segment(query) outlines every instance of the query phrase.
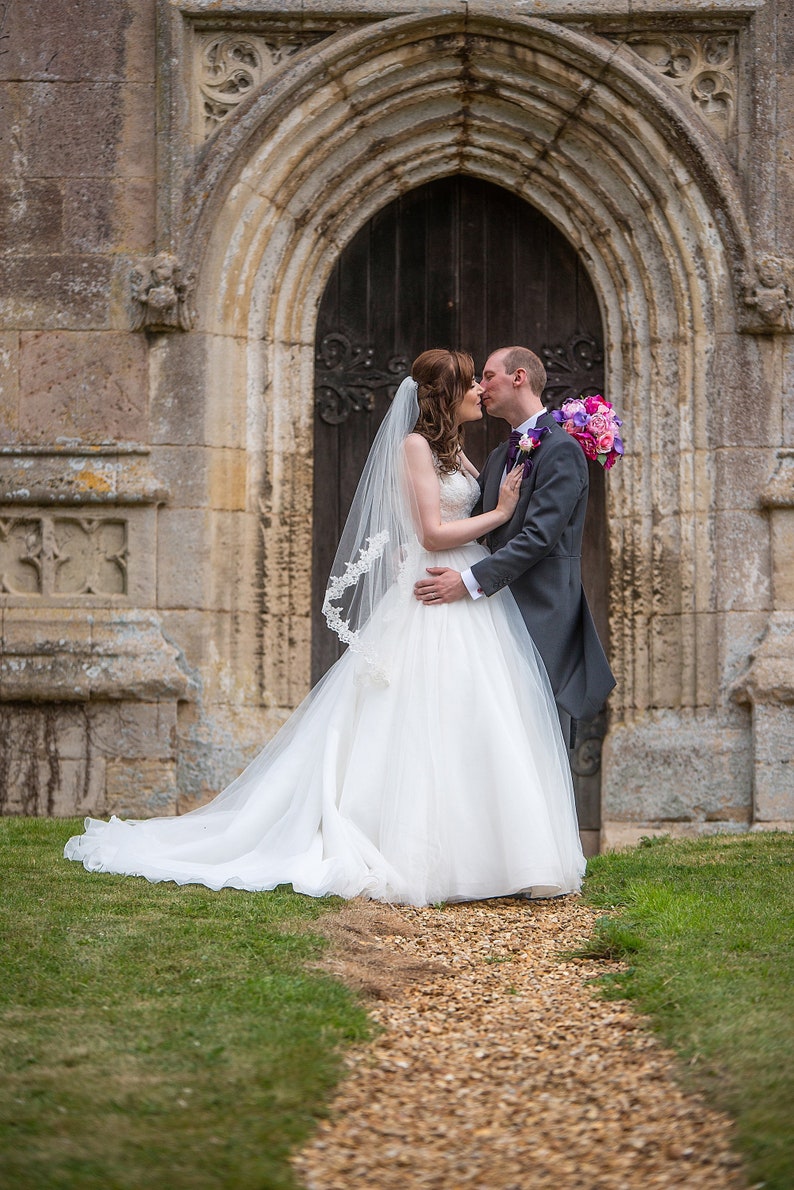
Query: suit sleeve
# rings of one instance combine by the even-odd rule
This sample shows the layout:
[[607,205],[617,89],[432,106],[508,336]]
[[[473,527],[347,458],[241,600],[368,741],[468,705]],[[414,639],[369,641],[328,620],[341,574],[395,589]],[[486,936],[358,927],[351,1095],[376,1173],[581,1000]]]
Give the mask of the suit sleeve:
[[587,463],[579,444],[563,442],[537,459],[537,479],[526,509],[522,526],[509,542],[490,556],[472,566],[472,572],[486,594],[491,595],[514,581],[552,551],[570,522],[574,509],[588,483]]

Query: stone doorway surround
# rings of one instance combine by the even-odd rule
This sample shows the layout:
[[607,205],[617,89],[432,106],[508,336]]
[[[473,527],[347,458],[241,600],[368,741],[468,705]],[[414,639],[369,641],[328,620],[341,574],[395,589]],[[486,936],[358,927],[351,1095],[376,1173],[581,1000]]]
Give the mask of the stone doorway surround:
[[[200,696],[184,710],[178,730],[183,786],[200,801],[230,775],[228,755],[250,754],[308,690],[309,660],[314,338],[318,305],[331,268],[342,249],[373,214],[406,190],[453,173],[469,174],[517,192],[554,222],[585,261],[602,305],[609,393],[625,419],[629,455],[609,476],[612,660],[617,673],[604,760],[604,843],[619,844],[658,829],[681,833],[790,823],[794,818],[791,712],[794,601],[782,571],[792,556],[791,452],[782,448],[783,396],[791,327],[791,263],[775,257],[774,211],[750,224],[752,144],[770,118],[750,72],[764,55],[763,0],[648,5],[634,17],[623,0],[554,0],[538,5],[491,3],[306,3],[161,0],[159,11],[159,243],[193,283],[190,333],[154,333],[150,348],[153,440],[210,448],[204,498],[213,526],[164,510],[214,592],[211,610],[164,611],[163,622],[199,676]],[[765,664],[751,661],[760,643]]]

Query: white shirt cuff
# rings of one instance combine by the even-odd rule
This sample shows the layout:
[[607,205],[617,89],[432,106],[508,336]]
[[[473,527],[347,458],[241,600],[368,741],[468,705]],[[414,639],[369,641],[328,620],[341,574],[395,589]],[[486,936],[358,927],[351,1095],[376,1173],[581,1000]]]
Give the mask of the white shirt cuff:
[[471,569],[461,572],[461,577],[471,597],[476,600],[486,594],[479,585],[471,570]]

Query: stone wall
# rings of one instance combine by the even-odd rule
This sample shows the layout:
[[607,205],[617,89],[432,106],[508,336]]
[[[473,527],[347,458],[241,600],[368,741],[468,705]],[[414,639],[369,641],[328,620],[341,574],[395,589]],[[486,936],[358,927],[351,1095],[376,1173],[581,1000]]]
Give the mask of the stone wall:
[[341,249],[370,216],[407,189],[452,172],[467,172],[520,193],[567,234],[587,266],[602,304],[609,393],[626,418],[631,455],[610,474],[611,636],[617,677],[603,764],[604,842],[617,844],[652,830],[744,829],[794,821],[794,680],[792,335],[794,35],[782,0],[548,0],[530,5],[485,2],[349,3],[209,0],[41,1],[0,7],[0,572],[1,807],[5,813],[148,813],[194,806],[226,782],[307,691],[309,658],[314,320],[326,279]]

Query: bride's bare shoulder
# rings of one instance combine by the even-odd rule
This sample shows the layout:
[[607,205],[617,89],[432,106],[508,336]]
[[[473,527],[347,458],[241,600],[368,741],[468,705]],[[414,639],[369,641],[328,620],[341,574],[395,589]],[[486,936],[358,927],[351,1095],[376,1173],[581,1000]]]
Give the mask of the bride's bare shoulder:
[[404,441],[404,449],[408,460],[418,462],[428,460],[432,461],[432,452],[429,444],[423,436],[417,433],[409,433]]

